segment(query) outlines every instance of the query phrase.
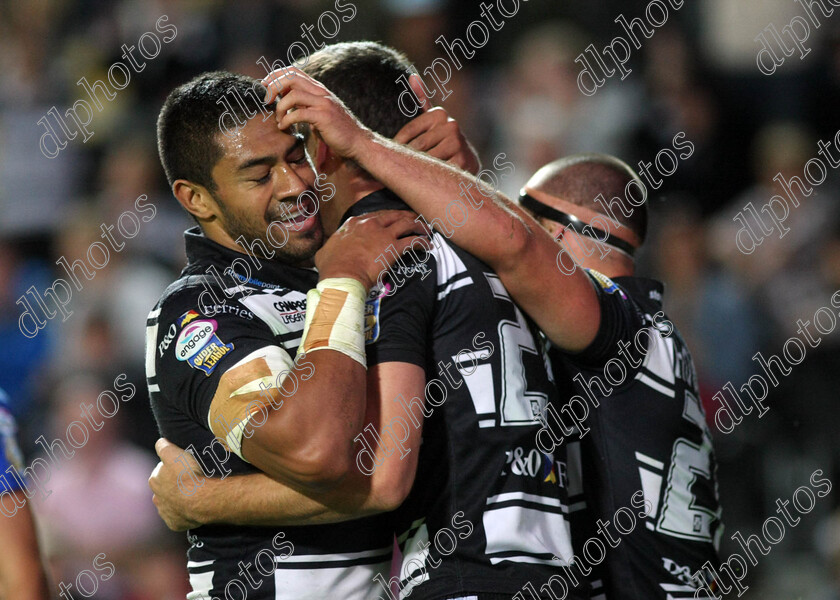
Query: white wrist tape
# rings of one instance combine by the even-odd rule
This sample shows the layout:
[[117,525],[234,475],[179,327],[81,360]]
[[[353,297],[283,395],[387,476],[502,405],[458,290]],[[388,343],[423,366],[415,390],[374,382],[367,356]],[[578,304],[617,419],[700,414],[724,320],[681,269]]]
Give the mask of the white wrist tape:
[[364,286],[357,280],[350,278],[329,278],[319,282],[315,289],[308,291],[305,324],[298,354],[327,349],[338,351],[354,359],[366,368],[365,345],[365,306],[366,294]]

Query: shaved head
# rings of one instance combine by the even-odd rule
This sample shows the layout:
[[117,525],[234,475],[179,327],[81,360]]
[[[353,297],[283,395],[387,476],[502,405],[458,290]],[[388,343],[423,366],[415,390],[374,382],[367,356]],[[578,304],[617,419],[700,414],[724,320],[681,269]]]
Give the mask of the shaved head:
[[[526,187],[584,208],[612,218],[630,229],[643,243],[646,235],[647,221],[646,188],[636,173],[624,162],[610,155],[592,153],[573,155],[556,160],[540,168],[529,180]],[[589,221],[582,215],[576,215],[584,221]],[[552,205],[559,210],[564,210],[560,206]]]

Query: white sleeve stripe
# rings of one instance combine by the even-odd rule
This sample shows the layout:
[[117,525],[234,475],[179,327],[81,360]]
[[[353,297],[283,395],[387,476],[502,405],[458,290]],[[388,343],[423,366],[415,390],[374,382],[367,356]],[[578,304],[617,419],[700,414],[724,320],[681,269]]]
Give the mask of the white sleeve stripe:
[[455,282],[448,285],[445,289],[438,293],[437,300],[440,300],[456,289],[469,285],[473,284],[473,280],[470,276],[466,278],[460,279]]
[[522,500],[554,507],[565,507],[559,499],[555,498],[536,495],[523,492],[508,492],[489,497],[486,502],[488,505],[516,500]]
[[195,568],[207,566],[214,564],[215,560],[209,560],[205,561],[187,561],[187,568]]
[[392,546],[372,550],[346,553],[315,555],[300,555],[294,554],[284,558],[280,556],[276,557],[276,562],[289,563],[323,563],[353,560],[364,558],[373,558],[380,559],[390,557],[392,552]]
[[156,376],[155,354],[157,347],[157,343],[158,323],[146,327],[145,367],[146,373],[146,377],[150,378]]

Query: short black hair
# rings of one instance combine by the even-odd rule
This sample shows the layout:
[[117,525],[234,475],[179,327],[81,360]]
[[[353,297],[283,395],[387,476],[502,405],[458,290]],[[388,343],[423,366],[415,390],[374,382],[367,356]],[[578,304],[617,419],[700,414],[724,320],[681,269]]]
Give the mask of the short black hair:
[[[648,196],[647,189],[633,169],[623,161],[611,155],[596,153],[572,155],[559,159],[540,168],[531,178],[526,185],[551,195],[602,214],[606,214],[604,206],[595,200],[600,194],[608,204],[614,198],[618,198],[629,214],[617,208],[612,211],[616,219],[639,236],[640,243],[644,243],[647,231],[648,216],[647,201],[643,202],[636,206],[640,199],[635,196],[643,189]],[[635,189],[631,204],[624,195],[629,192],[628,185],[632,180],[637,183],[629,188]]]
[[[229,106],[239,122],[246,122],[257,108],[255,98],[262,99],[266,91],[257,79],[225,71],[214,71],[204,73],[174,89],[166,99],[158,117],[157,126],[157,139],[159,156],[170,186],[176,179],[184,179],[203,186],[212,192],[217,188],[212,178],[212,169],[221,157],[223,152],[217,136],[221,135],[220,118]],[[248,104],[249,115],[235,97],[242,99]],[[226,100],[219,101],[227,95]]]
[[366,127],[388,138],[393,138],[397,133],[412,118],[402,114],[398,103],[400,95],[407,88],[396,81],[402,76],[408,77],[411,73],[411,64],[405,55],[394,49],[376,42],[359,41],[333,44],[325,47],[310,56],[303,70],[333,92]]

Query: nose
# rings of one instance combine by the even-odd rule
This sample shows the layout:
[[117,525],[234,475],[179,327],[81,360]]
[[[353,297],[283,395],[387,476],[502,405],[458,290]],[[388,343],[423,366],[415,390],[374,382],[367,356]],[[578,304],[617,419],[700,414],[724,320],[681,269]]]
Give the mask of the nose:
[[315,178],[311,168],[307,165],[302,165],[295,167],[288,165],[283,165],[281,169],[283,176],[278,179],[278,185],[275,191],[275,197],[286,199],[292,199],[297,198],[303,193],[312,189]]

